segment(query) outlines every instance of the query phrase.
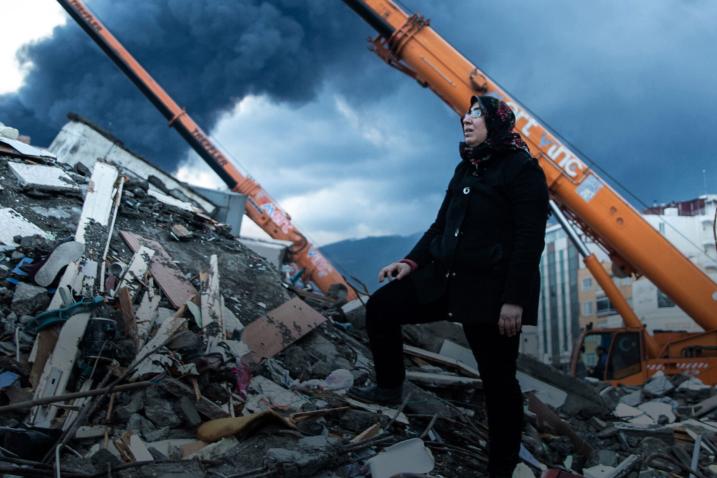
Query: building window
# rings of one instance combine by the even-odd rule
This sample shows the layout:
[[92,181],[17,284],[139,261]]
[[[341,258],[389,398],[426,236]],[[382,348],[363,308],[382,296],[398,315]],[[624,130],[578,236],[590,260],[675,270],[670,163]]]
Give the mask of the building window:
[[659,232],[664,235],[665,233],[665,224],[664,222],[660,222],[659,225]]
[[589,316],[593,314],[593,303],[591,302],[587,302],[583,303],[583,315],[585,316]]
[[657,298],[658,308],[668,308],[675,307],[675,305],[673,301],[666,295],[661,291],[658,288],[657,293]]
[[585,292],[585,290],[590,290],[592,287],[592,278],[588,277],[582,279],[582,288]]
[[613,306],[611,302],[607,296],[596,297],[596,311],[598,316],[603,316],[612,315],[616,313],[616,311]]

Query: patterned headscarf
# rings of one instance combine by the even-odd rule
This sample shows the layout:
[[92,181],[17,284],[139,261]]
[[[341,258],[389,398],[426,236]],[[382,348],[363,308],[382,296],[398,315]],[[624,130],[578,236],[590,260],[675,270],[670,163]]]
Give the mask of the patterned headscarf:
[[469,146],[463,142],[460,143],[460,153],[462,158],[474,164],[488,159],[495,153],[523,150],[530,154],[528,147],[519,134],[513,131],[515,124],[515,115],[506,103],[490,96],[472,96],[471,101],[471,108],[477,101],[483,110],[488,134],[487,139],[476,147]]

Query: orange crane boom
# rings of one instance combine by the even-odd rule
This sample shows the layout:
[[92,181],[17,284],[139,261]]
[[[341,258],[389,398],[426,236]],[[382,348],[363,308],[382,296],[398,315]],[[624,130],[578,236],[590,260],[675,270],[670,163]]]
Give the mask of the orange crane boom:
[[274,239],[290,241],[292,245],[290,250],[293,261],[304,270],[304,276],[310,279],[324,292],[328,292],[334,288],[344,289],[349,300],[355,298],[355,292],[345,281],[342,276],[321,253],[292,223],[290,217],[268,193],[254,180],[242,174],[193,120],[187,112],[178,105],[100,21],[80,0],[57,0],[68,13],[167,119],[170,127],[175,128],[186,141],[207,163],[219,176],[232,191],[247,195],[246,214]]
[[[552,199],[564,214],[580,227],[583,233],[602,245],[608,252],[614,264],[620,266],[625,274],[644,275],[666,294],[698,324],[707,331],[717,329],[717,284],[663,237],[626,201],[520,104],[456,50],[429,26],[429,21],[419,15],[410,15],[390,0],[343,0],[346,4],[378,31],[379,35],[373,42],[373,50],[387,63],[414,78],[423,86],[431,89],[460,116],[468,109],[471,96],[485,94],[494,96],[506,102],[516,114],[516,129],[527,143],[544,170]],[[614,303],[624,303],[609,277],[594,257],[587,256],[584,261]],[[643,326],[633,311],[622,311],[626,327],[639,329]],[[651,353],[656,353],[657,345],[647,343]]]

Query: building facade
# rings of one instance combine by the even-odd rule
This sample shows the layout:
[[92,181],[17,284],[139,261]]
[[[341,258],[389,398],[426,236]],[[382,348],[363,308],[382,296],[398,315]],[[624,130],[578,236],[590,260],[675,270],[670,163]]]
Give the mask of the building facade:
[[[541,259],[541,290],[538,327],[524,335],[523,351],[555,366],[564,367],[569,362],[573,345],[583,329],[591,323],[596,327],[621,327],[623,323],[610,301],[584,264],[577,251],[558,224],[547,227],[545,239],[546,246]],[[717,195],[706,195],[692,200],[652,206],[643,213],[644,219],[717,283],[717,253],[714,228],[717,211]],[[646,278],[621,278],[613,276],[613,280],[635,312],[651,332],[655,330],[671,330],[702,331],[696,323]],[[607,255],[598,246],[588,243],[589,249],[597,255],[606,271],[611,271],[611,264]]]
[[578,272],[580,261],[578,252],[559,224],[547,227],[545,239],[545,247],[540,262],[541,288],[537,333],[537,356],[544,362],[559,366],[569,361],[573,343],[580,333],[580,306],[578,292]]

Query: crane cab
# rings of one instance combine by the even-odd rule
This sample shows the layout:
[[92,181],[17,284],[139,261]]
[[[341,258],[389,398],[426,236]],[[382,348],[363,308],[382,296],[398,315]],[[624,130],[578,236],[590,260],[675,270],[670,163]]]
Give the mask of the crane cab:
[[643,329],[614,328],[616,329],[601,329],[597,330],[587,329],[583,332],[574,350],[571,365],[571,373],[578,378],[592,377],[603,381],[627,385],[640,384],[644,382],[648,375],[644,365],[645,359],[643,340]]
[[571,374],[578,378],[590,377],[616,385],[643,385],[655,372],[662,371],[667,375],[676,375],[683,374],[695,376],[708,385],[717,384],[717,330],[697,334],[684,332],[655,332],[653,337],[660,347],[659,357],[649,357],[644,342],[647,331],[643,328],[613,328],[595,329],[588,327],[583,331],[574,348],[570,368]]

